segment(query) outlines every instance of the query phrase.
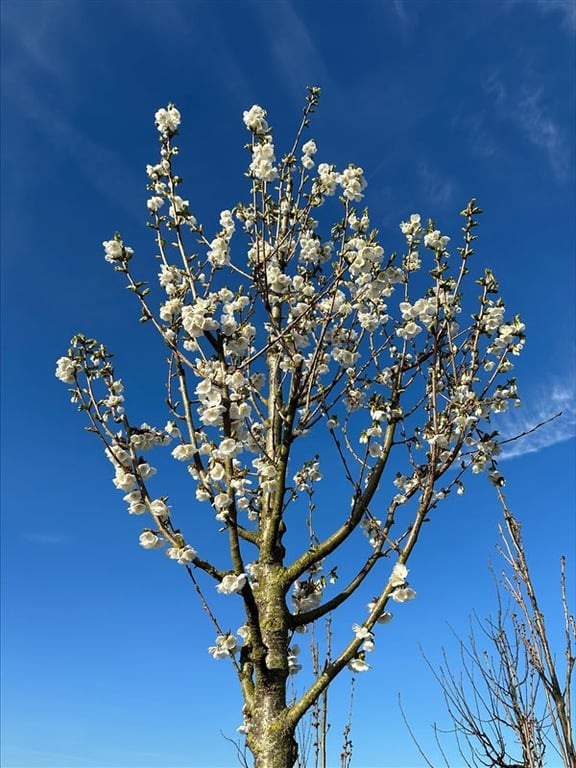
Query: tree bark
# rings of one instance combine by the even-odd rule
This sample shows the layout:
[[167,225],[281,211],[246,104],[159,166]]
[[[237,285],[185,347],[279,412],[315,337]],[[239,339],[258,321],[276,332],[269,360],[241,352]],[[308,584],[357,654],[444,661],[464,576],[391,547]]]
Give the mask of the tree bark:
[[248,745],[254,757],[254,768],[293,768],[297,759],[298,747],[292,731],[287,727],[285,718],[281,712],[277,714],[277,705],[279,701],[275,691],[271,691],[269,695],[265,695],[255,702],[257,710],[254,714],[252,725],[248,738]]
[[255,595],[260,618],[261,644],[254,660],[255,680],[250,717],[250,729],[247,736],[247,744],[254,757],[254,768],[292,768],[296,761],[298,749],[293,727],[287,721],[286,683],[289,675],[288,664],[288,612],[279,576],[280,566],[260,563],[257,589]]

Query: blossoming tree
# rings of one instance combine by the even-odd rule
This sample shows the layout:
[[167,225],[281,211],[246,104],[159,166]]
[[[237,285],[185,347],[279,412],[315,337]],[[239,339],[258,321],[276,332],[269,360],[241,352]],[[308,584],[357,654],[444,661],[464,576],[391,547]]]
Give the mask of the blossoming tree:
[[[221,212],[216,236],[208,236],[180,194],[176,139],[182,116],[172,103],[155,114],[161,145],[160,162],[148,167],[150,225],[155,234],[162,296],[133,273],[134,253],[118,234],[104,243],[105,257],[125,278],[140,304],[143,318],[158,331],[168,351],[168,422],[164,428],[131,422],[125,407],[123,386],[105,346],[80,334],[73,338],[68,355],[59,359],[56,376],[68,385],[114,467],[114,485],[124,493],[130,515],[148,515],[139,543],[147,550],[162,550],[188,572],[217,630],[211,656],[230,660],[244,699],[242,732],[257,768],[290,768],[297,758],[295,731],[300,720],[342,670],[368,671],[367,653],[373,650],[377,625],[391,621],[390,604],[411,601],[416,593],[408,583],[408,561],[433,510],[450,492],[462,493],[464,473],[486,471],[496,485],[502,481],[496,465],[498,446],[490,417],[518,400],[510,358],[522,349],[524,327],[518,317],[509,320],[494,276],[488,269],[476,280],[480,293],[466,306],[464,296],[480,210],[473,201],[463,210],[463,245],[449,254],[449,238],[414,213],[400,225],[406,244],[401,253],[386,254],[370,224],[368,210],[358,210],[366,185],[362,169],[351,164],[343,170],[317,160],[317,143],[305,136],[320,90],[310,87],[303,117],[291,149],[278,161],[265,110],[255,105],[243,115],[250,137],[249,193],[246,201]],[[172,510],[144,453],[171,442],[173,458],[187,466],[200,514],[212,514],[222,534],[222,550],[206,552],[176,524],[177,510]],[[368,583],[375,594],[367,609],[356,603],[357,618],[344,645],[311,676],[298,695],[289,694],[288,679],[302,668],[293,636],[360,595]],[[224,631],[204,585],[210,579],[217,591],[241,602],[246,620],[236,634]],[[314,502],[322,473],[333,473],[348,495],[331,501],[330,515]],[[355,557],[340,587],[335,568]]]

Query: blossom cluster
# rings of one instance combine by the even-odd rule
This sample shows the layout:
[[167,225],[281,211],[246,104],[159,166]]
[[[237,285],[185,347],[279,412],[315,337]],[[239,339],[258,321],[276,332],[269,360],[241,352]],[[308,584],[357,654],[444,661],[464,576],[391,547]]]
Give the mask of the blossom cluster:
[[241,591],[246,583],[247,581],[247,576],[244,572],[240,574],[229,574],[225,575],[220,583],[216,586],[217,591],[223,594],[230,595]]
[[408,587],[406,579],[408,572],[408,568],[402,563],[396,563],[393,568],[392,573],[388,582],[393,589],[391,596],[394,601],[401,603],[409,601],[416,597],[416,592],[412,589]]
[[278,177],[278,170],[275,164],[276,160],[274,146],[271,140],[267,139],[255,145],[253,149],[253,155],[249,170],[254,178],[266,182],[270,182]]
[[322,481],[322,476],[320,472],[318,457],[313,460],[306,462],[302,468],[296,472],[293,479],[297,490],[312,493],[312,483]]
[[[363,641],[357,653],[348,664],[348,668],[355,672],[365,672],[371,667],[365,660],[366,653],[374,651],[375,645],[373,631],[362,625],[354,623],[352,627],[355,638]],[[416,598],[416,592],[409,587],[406,580],[408,569],[403,563],[395,563],[387,584],[392,588],[391,597],[397,602],[403,603]],[[380,613],[376,620],[377,624],[389,624],[394,614],[385,610]],[[377,598],[368,604],[368,608],[371,614],[376,608]]]
[[116,235],[112,240],[104,241],[103,245],[105,253],[105,260],[111,263],[126,262],[134,253],[133,249],[124,245],[120,236]]
[[155,117],[156,126],[161,134],[170,134],[176,132],[181,122],[181,115],[174,105],[170,104],[167,108],[161,108],[156,112]]
[[310,579],[297,581],[294,587],[292,597],[292,604],[296,612],[299,613],[314,609],[320,604],[323,593],[323,584],[320,579],[308,578]]
[[[373,548],[370,562],[377,562],[386,542],[395,542],[389,528],[397,507],[414,499],[432,508],[452,490],[463,491],[460,473],[441,487],[439,479],[452,465],[487,475],[495,486],[505,482],[496,465],[500,447],[491,420],[519,400],[511,359],[523,349],[525,327],[519,317],[510,317],[489,269],[479,281],[481,296],[473,307],[463,303],[461,282],[469,269],[478,209],[473,200],[466,210],[465,243],[457,260],[447,251],[451,238],[416,212],[400,224],[402,245],[398,252],[383,249],[367,209],[357,209],[367,187],[363,169],[353,164],[340,168],[323,160],[321,146],[301,133],[289,154],[278,158],[266,110],[255,104],[242,115],[250,135],[249,201],[220,211],[217,224],[203,228],[183,194],[176,170],[181,114],[172,103],[154,115],[161,146],[158,162],[147,166],[149,224],[157,241],[159,289],[132,277],[132,250],[118,233],[103,242],[104,258],[125,276],[142,309],[142,320],[154,325],[169,351],[168,422],[163,430],[144,423],[135,428],[126,418],[123,382],[115,376],[108,353],[78,336],[68,355],[57,360],[56,377],[72,387],[72,399],[88,414],[91,429],[101,435],[114,468],[113,485],[122,492],[130,515],[149,514],[154,522],[139,535],[142,549],[164,549],[168,557],[182,565],[202,568],[215,580],[218,594],[258,598],[259,563],[245,564],[236,550],[227,571],[205,563],[172,525],[172,511],[167,497],[150,494],[147,485],[157,472],[142,455],[154,447],[171,445],[171,454],[195,483],[195,496],[239,550],[245,541],[259,547],[264,523],[282,516],[286,504],[307,494],[310,520],[315,509],[313,494],[322,477],[318,456],[312,456],[304,439],[301,454],[290,453],[295,442],[317,428],[332,439],[354,490],[345,535],[361,527]],[[401,604],[417,597],[408,582],[401,535],[393,546],[400,555],[379,597],[369,603],[369,621],[352,625],[357,652],[348,665],[355,673],[367,670],[366,654],[374,650],[374,625],[389,623],[393,614],[379,607],[389,598]],[[326,581],[319,558],[299,570],[289,600],[304,628],[307,612],[321,613]],[[386,522],[372,516],[372,499],[391,450],[405,450],[406,463],[395,479]],[[216,659],[234,656],[248,636],[248,628],[223,633],[215,621],[218,634],[209,652]],[[298,645],[287,648],[288,674],[301,670]],[[434,470],[434,491],[425,496],[429,467]],[[336,221],[326,228],[324,217],[336,209]],[[244,732],[251,726],[245,713]]]
[[[181,534],[174,531],[171,522],[171,510],[165,497],[153,498],[148,491],[147,483],[158,471],[141,455],[157,446],[165,446],[170,443],[174,425],[170,422],[164,430],[143,422],[138,428],[129,423],[124,410],[124,387],[122,381],[115,377],[110,355],[102,344],[78,334],[72,340],[72,345],[68,356],[59,359],[57,363],[56,376],[65,383],[74,384],[72,400],[79,404],[79,409],[88,413],[94,431],[99,431],[105,443],[105,454],[114,467],[113,485],[122,492],[130,515],[150,514],[157,528],[145,528],[139,536],[139,542],[142,548],[150,550],[166,547],[165,552],[168,557],[184,565],[193,564],[197,552],[185,542]],[[97,398],[94,391],[98,383],[104,388],[105,396]],[[79,379],[81,371],[85,377],[87,386],[82,386]],[[110,421],[123,428],[115,431],[108,425]]]

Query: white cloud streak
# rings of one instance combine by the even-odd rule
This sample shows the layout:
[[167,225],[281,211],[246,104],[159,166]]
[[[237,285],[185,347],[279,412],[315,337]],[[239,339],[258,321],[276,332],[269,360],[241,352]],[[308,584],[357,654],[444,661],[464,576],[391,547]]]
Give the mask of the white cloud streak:
[[35,3],[32,15],[24,3],[7,3],[2,5],[2,20],[7,36],[19,51],[18,55],[8,58],[3,67],[3,74],[10,78],[15,70],[19,73],[26,72],[32,69],[48,78],[61,83],[70,79],[70,71],[66,64],[64,52],[66,47],[58,44],[73,27],[76,19],[73,6],[56,1],[51,3]]
[[470,145],[471,150],[474,154],[484,158],[493,158],[502,154],[486,123],[486,116],[485,112],[479,112],[475,114],[455,113],[451,120],[451,124],[456,128],[464,132]]
[[22,81],[19,88],[12,88],[9,96],[18,106],[21,116],[24,115],[33,126],[50,141],[57,150],[74,161],[78,169],[86,178],[89,184],[101,195],[132,218],[138,217],[133,202],[142,192],[144,185],[144,171],[137,172],[128,167],[120,152],[95,141],[85,132],[77,127],[60,112],[42,101],[39,92],[26,81]]
[[525,82],[514,92],[509,92],[498,73],[492,73],[483,83],[485,93],[491,96],[501,118],[512,124],[527,141],[545,153],[556,178],[563,180],[569,178],[572,172],[573,156],[571,146],[560,123],[553,118],[550,107],[545,101],[543,87]]
[[496,425],[500,433],[500,438],[506,440],[531,430],[537,425],[550,419],[560,412],[562,415],[527,435],[507,444],[503,448],[502,459],[508,459],[540,451],[556,444],[576,438],[576,379],[573,373],[570,377],[554,380],[548,385],[543,385],[535,395],[523,401],[524,405],[520,408],[512,410],[503,415]]
[[[80,21],[72,14],[66,14],[66,3],[37,3],[38,13],[31,17],[12,5],[5,19],[13,39],[13,49],[2,72],[2,85],[5,102],[14,105],[12,113],[48,140],[64,159],[71,158],[86,177],[90,185],[116,206],[132,217],[136,215],[131,200],[141,192],[145,184],[144,170],[139,173],[129,170],[122,158],[121,153],[94,140],[85,131],[78,128],[67,116],[73,112],[71,106],[80,103],[83,91],[75,76],[73,67],[61,56],[62,45],[70,26]],[[17,163],[21,159],[11,154],[6,161]]]
[[454,192],[454,183],[447,175],[439,172],[435,169],[426,161],[421,161],[418,168],[418,171],[423,192],[428,201],[437,205],[446,205],[452,200]]
[[543,14],[559,14],[561,27],[567,32],[572,35],[576,35],[576,4],[575,0],[530,0]]
[[411,25],[410,19],[406,5],[405,0],[393,0],[393,7],[396,14],[403,26],[407,27]]
[[291,2],[286,1],[277,3],[258,3],[256,7],[267,30],[273,57],[287,86],[297,101],[302,103],[306,86],[320,84],[327,88],[330,79],[324,62],[318,51],[311,33],[301,17],[299,16]]
[[28,534],[24,534],[23,538],[29,543],[43,545],[58,545],[68,543],[70,537],[66,535],[54,534],[32,533]]
[[541,149],[546,153],[555,174],[559,178],[564,178],[569,175],[571,164],[571,153],[567,142],[560,127],[552,118],[548,112],[544,103],[541,88],[523,93],[516,104],[516,123],[530,142],[537,147]]
[[[251,92],[251,87],[244,68],[225,38],[220,32],[218,15],[210,4],[157,2],[134,2],[134,0],[116,0],[116,5],[121,5],[133,24],[141,26],[148,32],[154,32],[160,47],[164,44],[172,50],[174,61],[181,59],[183,62],[197,56],[202,59],[203,67],[210,71],[210,75],[220,80],[221,87],[227,91],[231,99],[247,107]],[[209,52],[207,56],[205,43],[207,36],[210,40]]]

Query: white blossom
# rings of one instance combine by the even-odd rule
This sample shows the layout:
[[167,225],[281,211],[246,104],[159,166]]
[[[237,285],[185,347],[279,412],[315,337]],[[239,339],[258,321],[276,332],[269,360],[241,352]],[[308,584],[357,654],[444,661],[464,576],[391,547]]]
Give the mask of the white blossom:
[[136,477],[130,472],[126,472],[122,467],[116,466],[116,475],[113,479],[113,483],[118,490],[131,491],[135,489],[137,485]]
[[395,587],[401,586],[406,583],[406,578],[409,572],[406,566],[402,563],[397,562],[394,566],[389,581],[390,586]]
[[489,332],[493,332],[502,324],[505,312],[505,307],[501,304],[496,306],[489,306],[485,311],[482,324],[483,329]]
[[159,313],[161,319],[166,322],[172,322],[174,318],[178,317],[182,308],[183,304],[181,299],[175,298],[167,301],[161,306]]
[[229,595],[241,591],[246,583],[247,579],[246,573],[242,573],[237,575],[233,574],[228,574],[224,576],[221,582],[216,586],[216,590],[221,593]]
[[164,429],[168,436],[173,438],[180,437],[180,431],[175,421],[168,421]]
[[352,628],[356,637],[357,638],[365,640],[374,638],[372,632],[365,627],[357,624],[352,624]]
[[348,664],[348,668],[354,672],[360,673],[369,670],[370,666],[364,659],[360,658],[353,658]]
[[138,473],[140,477],[144,480],[148,479],[154,475],[155,475],[157,471],[155,467],[150,466],[147,462],[143,462],[138,465]]
[[74,361],[67,357],[62,357],[57,360],[57,366],[55,376],[61,381],[68,384],[72,384],[75,383],[75,374],[79,371],[79,366]]
[[405,269],[409,272],[413,271],[417,271],[421,266],[421,260],[419,255],[417,251],[412,251],[406,255],[403,261],[403,265]]
[[268,129],[268,124],[265,119],[267,113],[263,108],[258,105],[253,105],[251,109],[243,112],[243,121],[246,127],[251,131],[257,134],[264,134]]
[[215,461],[209,469],[208,473],[211,480],[215,482],[219,482],[224,480],[226,474],[225,467],[219,462]]
[[159,132],[163,134],[175,132],[180,124],[181,120],[181,116],[179,111],[173,105],[169,104],[167,108],[160,108],[155,114],[155,122]]
[[410,340],[420,333],[424,330],[414,321],[409,321],[404,325],[400,327],[396,330],[396,335],[406,340]]
[[318,177],[314,184],[314,191],[324,195],[331,196],[335,194],[337,184],[339,177],[333,166],[324,163],[318,165]]
[[148,510],[146,503],[139,490],[134,490],[125,495],[122,499],[128,503],[128,510],[129,514],[137,514],[135,515],[145,514]]
[[317,153],[317,148],[315,143],[312,139],[303,145],[302,150],[303,154],[301,160],[302,164],[305,169],[309,170],[313,168],[315,164],[312,156]]
[[192,562],[196,558],[197,554],[195,550],[189,545],[185,545],[185,546],[179,549],[179,555],[177,559],[179,564],[186,564]]
[[192,227],[196,227],[197,223],[195,218],[189,211],[189,200],[184,200],[178,195],[173,195],[171,198],[171,204],[169,208],[169,216],[177,223],[182,223],[182,221],[186,221]]
[[424,245],[429,248],[436,250],[445,250],[446,246],[450,240],[450,237],[446,236],[443,236],[439,230],[434,230],[433,232],[427,233],[424,237]]
[[197,553],[190,545],[186,545],[181,547],[171,547],[166,550],[166,554],[170,559],[175,560],[180,564],[185,565],[193,561]]
[[107,457],[115,466],[119,465],[124,468],[131,468],[131,458],[129,453],[115,444],[110,448],[106,447],[105,452]]
[[146,451],[156,446],[167,445],[170,441],[170,437],[161,430],[144,423],[138,429],[134,429],[130,436],[130,445],[135,449],[141,451]]
[[421,225],[421,216],[418,214],[411,214],[409,222],[401,222],[400,227],[401,230],[406,237],[407,241],[411,244],[413,240],[420,236],[424,231]]
[[[184,286],[184,276],[182,271],[174,265],[168,265],[162,264],[160,273],[158,275],[160,285],[165,289],[167,294],[171,296],[182,290]],[[182,303],[179,298],[180,305],[178,308],[179,313]],[[163,317],[161,312],[162,319],[171,319]]]
[[227,239],[223,237],[217,237],[210,242],[210,247],[207,254],[208,261],[215,267],[220,268],[230,263],[229,245]]
[[153,213],[157,213],[160,208],[164,203],[164,199],[157,196],[152,196],[147,202],[147,207],[149,211]]
[[218,513],[216,517],[219,520],[224,520],[226,516],[226,512],[232,503],[232,499],[230,497],[227,493],[219,493],[214,497],[213,502],[214,506]]
[[220,443],[216,452],[219,458],[231,458],[237,455],[241,450],[241,446],[238,441],[233,438],[224,438]]
[[250,578],[250,580],[253,586],[256,586],[258,582],[258,562],[254,561],[249,563],[245,565],[246,571]]
[[120,238],[102,242],[105,252],[105,260],[111,263],[127,260],[134,253],[133,249],[123,245],[123,243]]
[[164,544],[161,538],[151,531],[144,531],[139,537],[139,541],[141,546],[146,549],[155,549],[159,548]]
[[315,155],[317,151],[317,147],[314,140],[308,140],[302,147],[302,152],[306,155]]
[[356,167],[351,165],[341,173],[338,178],[338,182],[342,188],[344,197],[349,200],[359,202],[362,198],[364,189],[368,186],[364,178],[362,168]]
[[195,492],[195,496],[198,501],[203,502],[210,500],[211,496],[210,492],[206,488],[202,486],[198,486]]
[[193,458],[197,450],[193,444],[188,443],[179,445],[172,450],[171,454],[176,460],[183,461],[187,461]]
[[[384,624],[388,623],[393,619],[393,614],[387,611],[383,611],[377,620],[377,623]],[[368,609],[371,613],[376,606],[377,600],[375,597],[368,605]]]
[[252,161],[250,165],[250,171],[255,178],[266,182],[270,182],[277,178],[278,172],[274,165],[275,161],[274,146],[270,139],[262,143],[256,144],[253,149]]
[[296,644],[288,648],[287,663],[288,661],[288,671],[290,675],[294,675],[302,669],[302,665],[298,664],[298,656],[300,652],[300,647]]
[[315,164],[311,156],[307,155],[303,155],[301,159],[302,164],[305,169],[310,170],[313,168]]
[[295,584],[292,597],[292,603],[297,612],[301,612],[313,609],[318,606],[321,601],[323,592],[321,582],[310,579],[309,580],[299,581]]
[[241,638],[243,643],[247,642],[250,636],[250,630],[248,624],[244,624],[237,630],[236,634]]
[[[231,211],[226,209],[221,212],[219,220],[220,225],[223,229],[228,239],[231,237],[235,230],[235,226]],[[222,301],[225,298],[221,295]],[[233,298],[231,294],[229,298]]]
[[150,504],[150,508],[152,513],[156,516],[160,518],[166,518],[170,516],[170,507],[161,499],[154,499]]
[[397,602],[401,603],[406,602],[412,600],[416,597],[416,592],[412,589],[408,587],[404,587],[402,588],[398,588],[393,591],[391,595],[392,599]]
[[230,633],[223,635],[218,635],[216,638],[216,645],[208,648],[209,653],[217,660],[228,657],[236,651],[238,647],[237,639]]

